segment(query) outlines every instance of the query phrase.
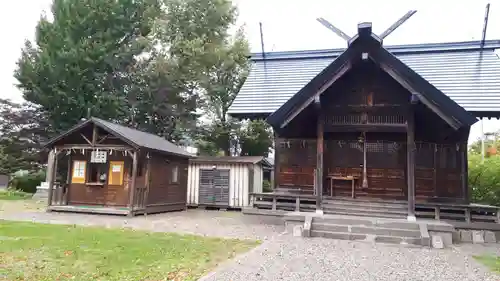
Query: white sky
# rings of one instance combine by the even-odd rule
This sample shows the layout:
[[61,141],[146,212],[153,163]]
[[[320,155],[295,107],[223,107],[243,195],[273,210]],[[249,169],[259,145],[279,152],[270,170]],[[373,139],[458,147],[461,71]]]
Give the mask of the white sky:
[[[340,1],[326,0],[233,0],[238,6],[240,13],[239,24],[244,24],[253,51],[257,52],[261,50],[260,43],[259,22],[263,23],[265,47],[266,51],[280,51],[345,47],[346,43],[315,20],[318,17],[324,17],[349,35],[355,35],[358,22],[369,21],[373,23],[374,33],[379,34],[410,9],[416,9],[417,13],[384,40],[384,45],[401,44],[480,40],[484,18],[485,7],[488,2],[492,3],[490,10],[487,39],[500,39],[500,2],[483,0],[468,1],[446,0],[376,0],[344,0]],[[33,39],[36,24],[43,10],[50,11],[51,0],[19,0],[3,3],[0,12],[0,26],[3,26],[3,41],[0,45],[0,97],[19,101],[23,100],[14,85],[16,81],[12,76],[18,58],[25,39]],[[500,129],[500,121],[485,121],[485,131]],[[477,139],[480,134],[480,126],[478,122],[471,130],[471,139]]]

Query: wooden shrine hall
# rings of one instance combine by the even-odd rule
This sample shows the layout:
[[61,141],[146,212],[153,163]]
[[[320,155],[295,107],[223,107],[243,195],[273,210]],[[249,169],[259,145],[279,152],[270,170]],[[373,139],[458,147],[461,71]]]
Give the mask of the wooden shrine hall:
[[[485,85],[489,80],[479,75],[472,79],[468,65],[477,65],[477,59],[491,60],[491,66],[484,63],[484,67],[498,67],[493,76],[500,79],[500,62],[489,47],[480,47],[480,43],[428,44],[384,48],[382,38],[372,33],[372,23],[358,24],[358,33],[348,40],[348,48],[343,50],[266,54],[264,58],[256,58],[249,77],[229,110],[230,115],[242,118],[265,118],[275,131],[275,191],[290,194],[301,194],[315,200],[316,210],[321,212],[329,198],[352,198],[367,201],[383,201],[406,202],[408,219],[414,220],[416,203],[427,202],[469,205],[470,198],[467,180],[467,144],[470,128],[482,116],[497,116],[500,106],[477,113],[460,105],[456,102],[475,99],[462,89],[479,94],[481,89],[500,85]],[[497,48],[500,42],[488,42]],[[283,98],[285,91],[289,91],[289,98]],[[454,67],[459,63],[464,72]],[[500,87],[492,91],[500,92]]]
[[66,132],[49,141],[45,146],[50,151],[47,170],[48,194],[48,211],[58,211],[124,215],[145,214],[186,209],[188,168],[189,159],[195,156],[161,137],[93,117],[76,125]]

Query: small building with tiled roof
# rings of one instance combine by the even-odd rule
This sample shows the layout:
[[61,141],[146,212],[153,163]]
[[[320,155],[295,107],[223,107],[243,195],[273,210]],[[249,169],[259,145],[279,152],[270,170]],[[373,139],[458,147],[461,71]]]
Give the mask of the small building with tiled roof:
[[50,150],[47,172],[48,192],[48,211],[63,211],[131,215],[180,210],[186,209],[187,180],[189,159],[196,156],[161,137],[93,117],[84,121],[46,143],[45,147]]

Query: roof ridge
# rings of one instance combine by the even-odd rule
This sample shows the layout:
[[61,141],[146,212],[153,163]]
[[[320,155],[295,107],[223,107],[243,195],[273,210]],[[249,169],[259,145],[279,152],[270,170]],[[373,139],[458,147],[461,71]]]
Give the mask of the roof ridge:
[[[412,44],[392,45],[383,46],[385,49],[395,54],[402,54],[440,52],[451,52],[462,51],[481,50],[481,41],[461,41],[459,42],[433,43]],[[347,49],[347,47],[343,48],[321,49],[292,51],[286,51],[266,52],[264,57],[260,52],[251,53],[251,59],[256,61],[265,60],[295,59],[320,57],[334,57],[339,55]],[[494,49],[500,49],[500,39],[498,40],[486,40],[483,49],[491,50]]]

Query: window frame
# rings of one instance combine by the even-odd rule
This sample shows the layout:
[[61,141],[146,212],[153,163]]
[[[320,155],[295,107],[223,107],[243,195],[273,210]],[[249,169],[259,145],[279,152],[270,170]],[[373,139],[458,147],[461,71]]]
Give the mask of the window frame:
[[[71,183],[78,184],[85,184],[87,180],[87,161],[85,160],[73,160],[72,164],[71,177]],[[75,176],[75,171],[83,171],[83,176]]]
[[177,164],[175,164],[171,166],[170,173],[170,183],[174,184],[178,184],[179,182],[179,165]]

